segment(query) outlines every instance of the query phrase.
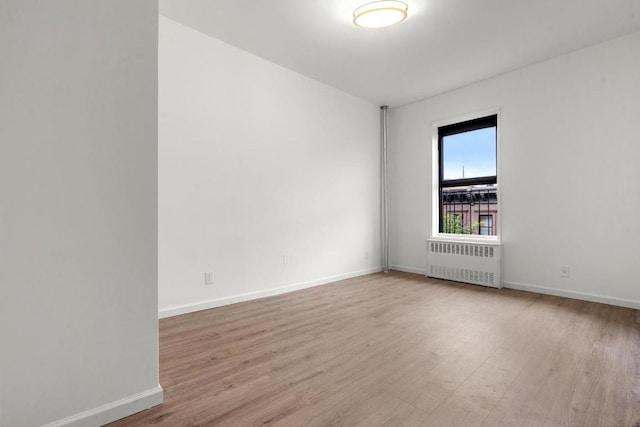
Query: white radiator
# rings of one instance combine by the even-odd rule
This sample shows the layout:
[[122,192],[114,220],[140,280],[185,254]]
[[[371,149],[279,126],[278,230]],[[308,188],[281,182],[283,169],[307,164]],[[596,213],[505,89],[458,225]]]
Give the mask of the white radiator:
[[437,278],[480,285],[492,287],[501,288],[501,244],[492,242],[485,243],[467,242],[453,242],[427,239],[427,276]]

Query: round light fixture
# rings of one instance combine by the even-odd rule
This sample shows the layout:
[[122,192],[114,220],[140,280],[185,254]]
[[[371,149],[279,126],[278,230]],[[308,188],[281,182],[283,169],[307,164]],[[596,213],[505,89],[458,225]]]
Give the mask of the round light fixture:
[[380,0],[365,4],[354,10],[353,15],[353,22],[356,26],[368,28],[379,28],[389,26],[403,21],[407,16],[407,12],[408,8],[407,4],[401,1],[393,0]]

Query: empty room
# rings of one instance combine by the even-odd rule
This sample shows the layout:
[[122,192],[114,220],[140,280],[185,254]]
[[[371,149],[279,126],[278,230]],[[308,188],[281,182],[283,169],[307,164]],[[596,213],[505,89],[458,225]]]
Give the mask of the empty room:
[[443,0],[233,0],[46,1],[1,0],[0,15],[0,427],[125,426],[631,426],[640,426],[640,127],[640,3],[636,0],[499,1]]

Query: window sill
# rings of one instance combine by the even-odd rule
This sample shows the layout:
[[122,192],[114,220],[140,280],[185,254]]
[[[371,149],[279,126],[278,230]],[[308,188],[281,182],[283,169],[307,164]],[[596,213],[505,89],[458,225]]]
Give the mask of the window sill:
[[479,243],[500,245],[501,243],[499,236],[466,235],[437,234],[427,239],[429,241],[453,242],[458,243]]

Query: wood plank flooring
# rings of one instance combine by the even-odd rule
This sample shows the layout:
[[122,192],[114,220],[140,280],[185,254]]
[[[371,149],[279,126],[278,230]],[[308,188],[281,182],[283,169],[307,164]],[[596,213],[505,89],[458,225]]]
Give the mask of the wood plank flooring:
[[499,290],[432,279],[408,273],[393,272],[375,274],[268,298],[160,320],[160,381],[165,390],[165,404],[118,421],[110,426],[460,426],[640,426],[640,313],[636,310],[512,290]]

